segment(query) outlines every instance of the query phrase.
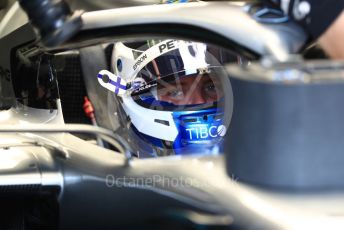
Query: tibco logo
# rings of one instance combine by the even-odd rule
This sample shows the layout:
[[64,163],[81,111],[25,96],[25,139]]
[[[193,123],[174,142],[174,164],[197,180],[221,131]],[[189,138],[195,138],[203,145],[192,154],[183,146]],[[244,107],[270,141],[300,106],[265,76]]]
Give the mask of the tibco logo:
[[217,131],[218,135],[222,137],[226,134],[226,130],[227,131],[225,126],[224,125],[220,125],[219,127],[218,125]]
[[198,139],[208,139],[210,136],[210,138],[223,137],[226,133],[226,127],[223,125],[219,125],[221,126],[209,126],[211,127],[203,126],[195,127],[186,129],[189,135],[189,139],[191,140]]

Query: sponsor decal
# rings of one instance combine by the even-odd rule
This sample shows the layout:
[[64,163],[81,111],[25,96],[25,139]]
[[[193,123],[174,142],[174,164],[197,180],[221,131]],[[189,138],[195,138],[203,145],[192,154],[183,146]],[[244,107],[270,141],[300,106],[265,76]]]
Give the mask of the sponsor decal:
[[140,57],[139,58],[136,62],[133,67],[134,72],[137,68],[138,67],[142,64],[143,61],[147,59],[147,54],[145,54]]
[[169,40],[171,41],[167,41],[167,42],[160,45],[159,46],[160,55],[162,53],[170,50],[176,48],[176,47],[173,40]]
[[144,85],[140,87],[134,91],[133,90],[132,96],[134,96],[140,93],[141,92],[146,90],[152,87],[154,87],[158,84],[155,82],[153,83]]
[[135,60],[135,64],[132,66],[133,72],[128,74],[130,76],[126,79],[131,79],[146,65],[153,60],[158,57],[162,54],[178,48],[178,42],[173,40],[167,40],[169,41],[164,41],[153,46],[147,50],[142,54]]
[[219,127],[218,125],[217,131],[218,135],[222,137],[226,134],[226,130],[227,131],[225,126],[224,125],[220,125]]
[[223,137],[226,133],[226,128],[224,125],[216,126],[215,125],[209,127],[205,125],[204,126],[200,126],[186,129],[189,135],[189,139],[191,140],[200,139],[205,139],[212,138]]

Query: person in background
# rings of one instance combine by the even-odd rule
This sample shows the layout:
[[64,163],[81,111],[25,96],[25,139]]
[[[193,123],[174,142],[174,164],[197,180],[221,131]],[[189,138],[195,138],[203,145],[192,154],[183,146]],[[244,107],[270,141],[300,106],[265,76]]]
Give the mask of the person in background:
[[333,59],[344,59],[344,0],[267,0],[268,4],[278,7],[293,20],[294,20],[304,28],[309,34],[312,40],[317,40],[328,55]]

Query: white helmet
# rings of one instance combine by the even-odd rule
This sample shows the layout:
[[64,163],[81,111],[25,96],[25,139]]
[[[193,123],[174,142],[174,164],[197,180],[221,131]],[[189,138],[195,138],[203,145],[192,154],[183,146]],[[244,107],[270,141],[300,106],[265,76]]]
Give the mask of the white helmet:
[[114,44],[112,59],[112,73],[106,70],[100,71],[98,77],[99,83],[111,91],[113,96],[109,101],[109,106],[117,109],[117,119],[122,120],[122,127],[131,143],[135,146],[139,155],[154,155],[201,153],[216,153],[220,150],[217,145],[225,134],[231,117],[233,102],[230,82],[222,66],[214,56],[210,53],[206,44],[194,42],[188,42],[181,40],[165,40],[161,41],[147,41],[144,45],[135,43],[128,44],[118,43]]

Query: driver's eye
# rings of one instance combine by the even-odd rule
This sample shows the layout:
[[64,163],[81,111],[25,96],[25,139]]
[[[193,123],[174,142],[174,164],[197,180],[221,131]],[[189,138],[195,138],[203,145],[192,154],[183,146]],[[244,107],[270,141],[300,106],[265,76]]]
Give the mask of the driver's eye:
[[205,92],[207,94],[213,95],[217,93],[217,90],[215,85],[212,81],[207,83],[203,86],[204,93]]
[[212,83],[207,83],[204,88],[205,88],[205,91],[208,92],[216,92],[215,85]]

